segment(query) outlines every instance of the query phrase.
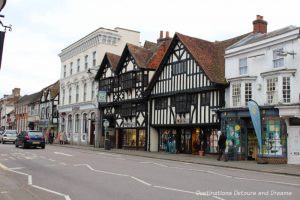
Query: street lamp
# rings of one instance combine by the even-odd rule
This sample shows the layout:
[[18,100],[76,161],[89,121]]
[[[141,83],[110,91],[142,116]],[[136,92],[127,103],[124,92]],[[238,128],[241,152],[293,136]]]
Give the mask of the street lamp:
[[[3,51],[3,47],[4,43],[5,33],[7,29],[10,31],[12,30],[11,25],[7,26],[3,24],[1,20],[0,21],[0,25],[5,28],[4,31],[0,31],[0,70],[1,68],[2,57]],[[3,11],[1,10],[5,7],[6,3],[6,0],[0,0],[0,11]],[[4,15],[0,14],[0,18],[4,18]]]
[[5,7],[6,1],[7,0],[0,0],[0,11]]

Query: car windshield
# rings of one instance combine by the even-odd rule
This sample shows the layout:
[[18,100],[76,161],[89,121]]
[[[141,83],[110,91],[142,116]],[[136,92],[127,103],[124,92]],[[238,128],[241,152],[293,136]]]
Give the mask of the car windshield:
[[17,134],[17,132],[15,131],[6,131],[5,134]]
[[43,133],[41,132],[29,132],[28,135],[31,136],[43,136]]
[[5,135],[10,136],[17,136],[17,133],[8,133]]

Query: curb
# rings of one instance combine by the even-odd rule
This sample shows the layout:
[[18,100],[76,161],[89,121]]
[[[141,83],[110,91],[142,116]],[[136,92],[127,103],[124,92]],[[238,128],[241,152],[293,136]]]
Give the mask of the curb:
[[72,146],[66,145],[52,144],[52,146],[65,147],[65,148],[78,149],[88,151],[109,152],[107,153],[117,154],[134,156],[139,157],[152,158],[161,160],[165,160],[181,162],[189,163],[198,165],[202,165],[218,167],[236,169],[241,170],[258,172],[263,173],[274,174],[290,176],[295,176],[300,177],[300,174],[295,174],[287,172],[283,172],[267,171],[255,169],[243,168],[244,167],[230,166],[225,165],[210,163],[202,163],[184,160],[168,158],[157,157],[149,155],[142,155],[132,154],[125,152],[113,152],[106,150],[105,150],[102,148],[82,148],[79,146]]

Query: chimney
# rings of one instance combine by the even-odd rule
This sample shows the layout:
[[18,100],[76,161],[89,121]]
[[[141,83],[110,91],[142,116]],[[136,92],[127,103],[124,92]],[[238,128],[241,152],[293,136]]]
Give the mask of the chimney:
[[14,88],[12,91],[13,96],[15,97],[19,97],[20,95],[20,88]]
[[160,35],[159,39],[162,39],[163,37],[163,31],[160,31]]
[[169,31],[166,31],[166,38],[169,38]]
[[253,21],[253,33],[267,33],[267,23],[264,19],[263,21],[263,16],[257,15],[256,18],[257,19]]

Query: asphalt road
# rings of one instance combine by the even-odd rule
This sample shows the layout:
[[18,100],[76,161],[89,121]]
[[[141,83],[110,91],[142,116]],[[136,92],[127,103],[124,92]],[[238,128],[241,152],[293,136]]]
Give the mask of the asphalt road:
[[29,200],[41,199],[46,200],[101,200],[114,200],[118,199],[127,200],[148,200],[156,199],[163,200],[167,199],[174,200],[197,200],[201,199],[214,200],[232,200],[236,199],[275,200],[279,199],[300,200],[300,177],[271,174],[209,166],[162,160],[140,157],[98,152],[47,145],[45,149],[24,149],[16,148],[11,144],[0,144],[0,200],[20,199]]

